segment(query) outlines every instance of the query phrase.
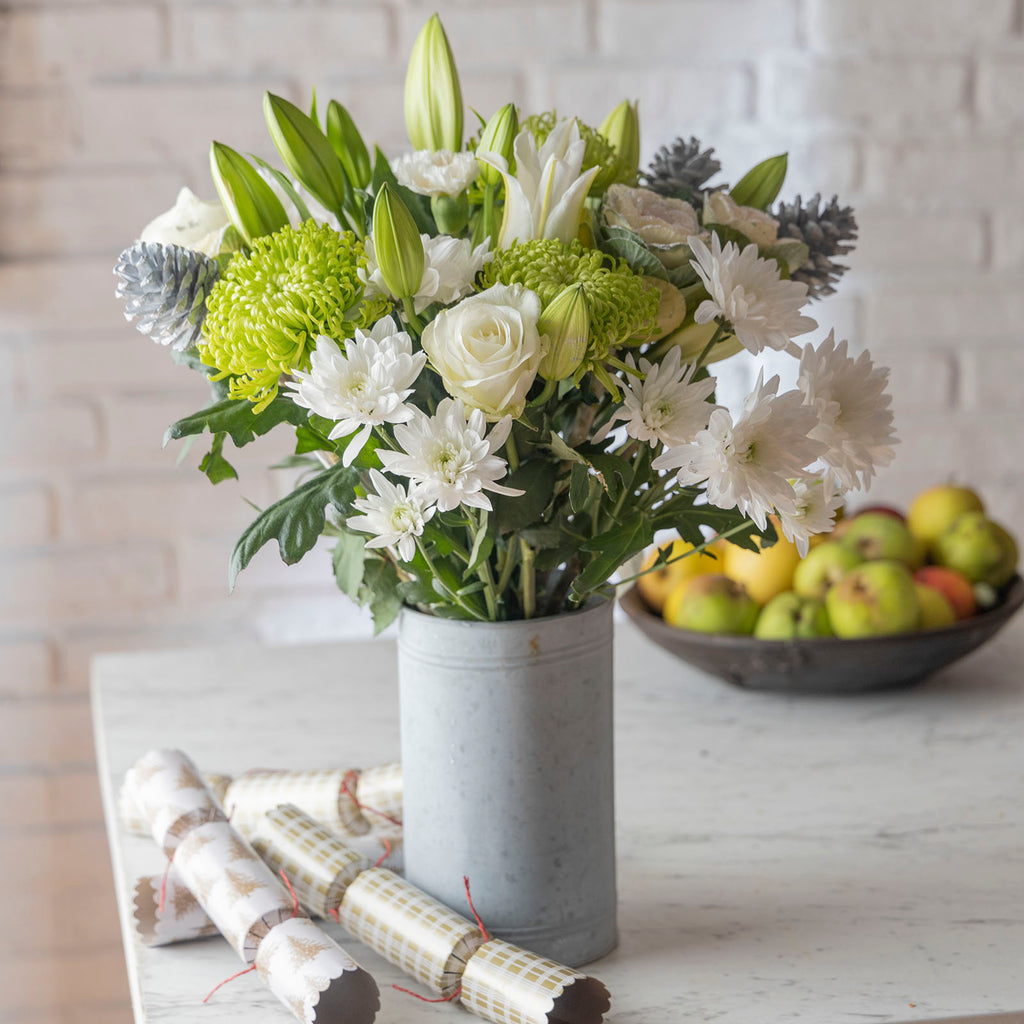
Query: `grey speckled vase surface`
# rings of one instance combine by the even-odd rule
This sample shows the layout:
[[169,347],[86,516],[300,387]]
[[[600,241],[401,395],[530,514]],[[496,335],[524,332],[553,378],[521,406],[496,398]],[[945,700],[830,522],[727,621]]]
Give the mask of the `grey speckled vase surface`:
[[469,876],[474,904],[489,932],[537,953],[576,967],[608,953],[616,944],[612,705],[612,602],[585,610],[547,618],[494,624],[452,621],[404,609],[398,631],[405,870],[409,880],[468,917],[463,875]]

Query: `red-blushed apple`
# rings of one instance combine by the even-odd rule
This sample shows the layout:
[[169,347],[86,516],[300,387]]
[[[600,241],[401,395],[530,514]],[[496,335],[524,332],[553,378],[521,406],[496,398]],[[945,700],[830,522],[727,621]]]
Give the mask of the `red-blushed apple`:
[[870,513],[887,515],[900,521],[905,522],[906,518],[902,511],[891,506],[885,505],[872,505],[861,508],[854,514],[854,518]]
[[920,607],[911,572],[903,563],[892,560],[879,560],[865,563],[853,569],[838,583],[828,591],[825,603],[834,632],[838,637],[853,638],[903,633],[916,630],[920,620]]
[[957,619],[965,619],[975,615],[976,603],[974,589],[971,583],[963,574],[952,569],[941,566],[925,566],[913,573],[915,582],[931,587],[941,593],[951,605]]

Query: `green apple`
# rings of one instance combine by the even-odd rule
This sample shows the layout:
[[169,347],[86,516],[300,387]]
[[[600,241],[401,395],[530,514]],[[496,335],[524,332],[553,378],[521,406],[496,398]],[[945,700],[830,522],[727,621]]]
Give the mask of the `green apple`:
[[841,543],[856,550],[864,561],[885,560],[896,560],[914,568],[920,567],[924,560],[924,550],[904,523],[889,514],[878,512],[866,512],[854,518],[841,539]]
[[773,640],[830,636],[832,632],[825,607],[820,600],[802,597],[793,591],[786,591],[772,598],[762,610],[754,630],[754,635],[760,639]]
[[744,586],[719,573],[713,573],[693,577],[681,592],[678,599],[666,603],[665,621],[678,628],[708,633],[735,634],[752,634],[759,612],[759,606],[747,592]]
[[962,514],[938,537],[933,546],[933,557],[938,564],[959,571],[973,583],[985,583],[997,588],[1010,581],[1016,570],[1018,551],[1016,541],[1002,526],[990,520],[981,511],[970,511]]
[[824,542],[808,552],[807,556],[798,563],[794,573],[793,590],[802,597],[823,600],[827,590],[845,576],[848,571],[865,561],[857,547],[833,540]]
[[983,502],[979,496],[970,489],[947,484],[930,488],[917,495],[911,503],[907,516],[907,523],[912,533],[929,547],[944,533],[958,516],[968,511],[984,512]]
[[901,633],[916,630],[920,620],[920,607],[911,572],[902,562],[891,560],[880,560],[865,563],[853,569],[838,583],[828,591],[825,601],[832,628],[838,637],[853,638]]
[[953,624],[958,619],[950,601],[938,590],[923,583],[915,582],[915,589],[917,593],[921,614],[920,624],[919,628],[923,630],[938,628]]

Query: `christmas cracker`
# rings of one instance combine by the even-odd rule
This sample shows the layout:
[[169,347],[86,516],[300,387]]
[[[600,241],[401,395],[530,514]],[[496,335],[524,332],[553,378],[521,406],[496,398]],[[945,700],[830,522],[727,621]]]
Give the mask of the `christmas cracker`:
[[[297,908],[297,902],[238,831],[234,829],[189,759],[179,751],[153,751],[143,757],[128,773],[126,783],[129,796],[146,817],[155,840],[173,860],[173,873],[157,887],[154,879],[145,879],[136,888],[136,911],[149,919],[149,901],[163,888],[165,908],[168,895],[181,897],[179,882],[193,895],[200,909],[233,946],[247,966],[253,967],[275,995],[305,1024],[371,1024],[379,1007],[379,994],[372,978]],[[187,918],[192,929],[201,928],[196,910],[182,899],[182,922]],[[152,933],[160,938],[162,920],[153,914]]]

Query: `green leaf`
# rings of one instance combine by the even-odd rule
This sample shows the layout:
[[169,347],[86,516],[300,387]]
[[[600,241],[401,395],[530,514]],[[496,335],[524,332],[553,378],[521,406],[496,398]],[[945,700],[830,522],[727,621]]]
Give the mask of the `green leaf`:
[[597,553],[574,581],[571,590],[576,597],[581,597],[603,585],[622,564],[653,542],[654,528],[650,517],[639,511],[634,511],[626,516],[621,524],[589,540],[582,545],[584,551]]
[[222,455],[222,449],[225,437],[225,433],[215,433],[209,451],[200,462],[199,469],[210,479],[211,483],[216,484],[228,479],[237,479],[238,475],[234,468]]
[[589,461],[599,475],[599,481],[613,501],[618,499],[622,489],[632,477],[632,467],[628,461],[620,457],[607,454],[594,454],[589,456]]
[[252,404],[246,400],[225,399],[172,424],[165,433],[163,444],[175,439],[190,435],[200,434],[205,430],[215,433],[228,434],[235,446],[240,448],[284,422],[298,426],[306,421],[306,411],[287,398],[279,395],[259,413],[254,413]]
[[335,576],[339,589],[353,600],[357,600],[362,585],[365,566],[365,537],[348,531],[344,531],[339,536],[332,553],[332,558]]
[[463,575],[463,580],[467,579],[489,558],[494,546],[494,535],[488,530],[489,520],[489,515],[485,509],[481,515],[481,522],[475,533],[473,544],[468,565]]
[[399,184],[379,147],[375,147],[375,161],[371,181],[371,190],[375,196],[386,182],[395,190],[413,218],[420,232],[433,236],[437,234],[437,228],[430,210],[429,199],[419,195]]
[[325,437],[318,431],[308,424],[303,424],[296,427],[296,446],[295,451],[296,455],[314,451],[327,451],[332,452],[336,451],[334,443]]
[[591,477],[584,463],[574,463],[570,475],[569,498],[571,508],[575,512],[580,512],[587,507],[591,492]]
[[294,564],[313,547],[324,530],[326,519],[325,511],[328,504],[345,511],[355,496],[355,486],[358,482],[358,471],[338,465],[300,486],[264,510],[245,530],[236,544],[229,564],[229,586],[232,590],[238,573],[244,569],[259,550],[273,539],[277,541],[282,560],[287,564]]
[[519,468],[506,479],[501,481],[502,485],[520,489],[525,492],[520,496],[494,495],[494,514],[499,530],[503,532],[521,529],[534,525],[551,502],[558,473],[558,465],[545,459],[532,459],[521,464]]
[[778,195],[784,182],[787,170],[788,154],[784,153],[767,159],[754,167],[730,190],[730,196],[738,204],[764,210],[768,208]]
[[311,214],[306,204],[288,177],[282,172],[254,154],[248,154],[253,161],[270,173],[296,207],[303,221],[311,219]]
[[635,273],[646,275],[668,280],[669,276],[665,267],[644,243],[640,237],[628,229],[616,226],[606,226],[603,231],[604,236],[601,248],[608,253],[624,260]]
[[349,179],[357,188],[365,189],[371,180],[371,169],[368,151],[360,133],[346,108],[335,100],[331,100],[328,104],[326,118],[326,134],[335,152],[341,161]]
[[288,225],[289,221],[283,206],[273,191],[256,170],[236,151],[221,143],[212,142],[210,155],[211,173],[223,206],[237,229],[248,243],[255,238],[270,234]]
[[398,592],[402,600],[408,605],[430,606],[436,602],[437,596],[429,578],[423,579],[416,577],[409,580],[401,581],[398,586]]
[[809,247],[804,243],[796,239],[782,239],[770,248],[761,250],[760,255],[764,258],[771,258],[776,260],[780,268],[790,277],[807,262],[809,255]]
[[374,622],[374,634],[377,635],[393,622],[399,613],[403,604],[401,589],[405,584],[400,581],[395,567],[389,560],[376,556],[366,558],[364,570],[363,585],[360,591],[361,603],[369,606]]

